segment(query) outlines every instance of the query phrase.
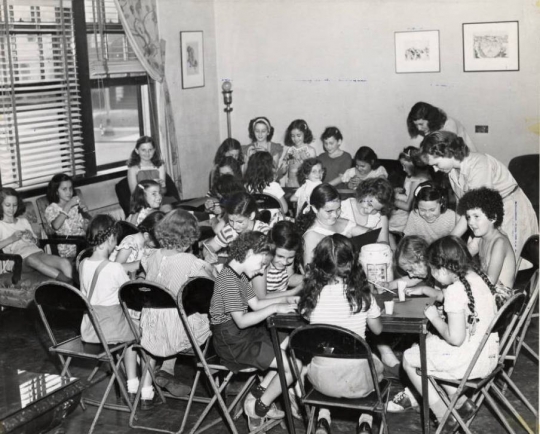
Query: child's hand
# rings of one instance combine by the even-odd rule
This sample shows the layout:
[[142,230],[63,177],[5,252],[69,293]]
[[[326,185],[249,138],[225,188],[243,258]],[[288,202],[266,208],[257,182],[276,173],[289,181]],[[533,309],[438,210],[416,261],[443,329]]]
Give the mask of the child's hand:
[[22,238],[25,231],[17,230],[19,231],[15,231],[12,235],[13,242],[20,240]]
[[67,208],[67,211],[71,210],[74,206],[78,206],[79,202],[80,199],[76,196],[73,196],[66,204],[64,208]]
[[433,305],[429,305],[425,308],[424,313],[424,314],[428,320],[429,319],[432,323],[434,319],[439,318],[439,311],[437,307]]
[[358,186],[360,182],[360,178],[357,176],[353,176],[355,177],[351,178],[348,184],[348,188],[352,190],[355,190]]
[[287,303],[292,304],[298,304],[300,297],[298,296],[290,296],[286,298]]
[[275,305],[276,307],[276,313],[278,314],[282,314],[291,313],[295,312],[297,308],[297,304],[280,303]]

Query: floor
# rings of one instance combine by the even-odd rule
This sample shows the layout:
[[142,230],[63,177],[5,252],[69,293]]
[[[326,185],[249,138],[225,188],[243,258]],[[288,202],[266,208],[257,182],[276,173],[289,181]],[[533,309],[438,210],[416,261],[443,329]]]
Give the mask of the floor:
[[[57,360],[48,353],[47,349],[49,342],[36,311],[31,309],[24,310],[11,308],[0,311],[0,365],[28,371],[48,373],[59,373]],[[519,360],[513,378],[525,395],[531,399],[534,405],[538,407],[538,366],[522,354]],[[178,426],[186,403],[179,401],[175,401],[159,407],[149,415],[141,418],[140,422],[152,423],[161,428]],[[50,432],[56,434],[76,434],[88,432],[95,413],[95,407],[90,407],[85,411],[78,407],[59,427]],[[131,429],[128,424],[129,414],[105,410],[100,418],[95,432],[100,434],[113,433],[138,433],[144,431],[139,429]],[[389,433],[421,433],[420,415],[412,412],[389,415]],[[472,425],[473,432],[496,434],[505,432],[503,428],[487,409],[483,408]],[[354,433],[354,417],[346,413],[334,412],[333,433]],[[70,317],[60,318],[58,327],[62,333],[77,329],[79,319]],[[534,347],[538,349],[538,323],[535,319],[530,329],[526,340]],[[237,422],[237,430],[243,434],[248,432],[246,420],[242,416]],[[530,414],[521,405],[517,404],[519,411],[527,417],[530,425],[538,428],[538,423],[530,418]],[[230,432],[223,424],[219,424],[207,432],[220,434]],[[200,413],[201,405],[195,405],[193,413],[188,422],[188,428]],[[75,366],[74,375],[82,375],[88,369],[80,364]],[[177,367],[178,375],[190,376],[189,369],[182,369],[183,364]],[[296,428],[298,433],[306,432],[302,422],[296,420]],[[286,430],[278,425],[271,431],[277,434],[286,433]],[[397,384],[393,386],[393,394],[401,389],[401,385]],[[0,375],[5,375],[11,370],[2,368]],[[84,393],[99,394],[100,390],[92,390]],[[516,432],[524,432],[517,427]],[[518,402],[511,397],[513,403]]]

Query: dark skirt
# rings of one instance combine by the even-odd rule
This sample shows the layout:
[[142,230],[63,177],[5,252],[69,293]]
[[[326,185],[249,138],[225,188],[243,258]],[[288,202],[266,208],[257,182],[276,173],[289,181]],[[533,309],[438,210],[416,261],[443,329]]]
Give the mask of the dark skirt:
[[225,323],[211,326],[213,335],[213,346],[223,365],[232,371],[237,372],[242,369],[253,367],[263,371],[268,369],[275,358],[275,355],[269,332],[263,323],[243,329],[239,329],[233,319]]

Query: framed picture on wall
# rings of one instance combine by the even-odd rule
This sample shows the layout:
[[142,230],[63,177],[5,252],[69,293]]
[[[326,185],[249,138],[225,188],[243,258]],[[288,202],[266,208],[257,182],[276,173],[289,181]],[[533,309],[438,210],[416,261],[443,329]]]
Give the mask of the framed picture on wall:
[[204,67],[203,31],[184,31],[180,33],[181,60],[182,82],[182,88],[185,89],[201,87],[205,86]]
[[395,51],[396,73],[440,72],[439,34],[439,30],[432,30],[428,31],[413,31],[395,32]]
[[519,71],[519,25],[518,21],[507,21],[505,22],[467,23],[463,23],[463,50],[464,72],[495,71]]

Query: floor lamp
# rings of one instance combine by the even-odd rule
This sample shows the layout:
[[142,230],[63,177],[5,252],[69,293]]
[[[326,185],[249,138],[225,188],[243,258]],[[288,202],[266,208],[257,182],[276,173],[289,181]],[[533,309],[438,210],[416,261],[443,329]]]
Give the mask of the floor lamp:
[[227,80],[223,82],[222,87],[222,92],[225,106],[226,106],[224,110],[227,116],[227,124],[228,138],[231,138],[231,122],[230,113],[234,110],[231,106],[232,102],[232,86],[231,82]]

